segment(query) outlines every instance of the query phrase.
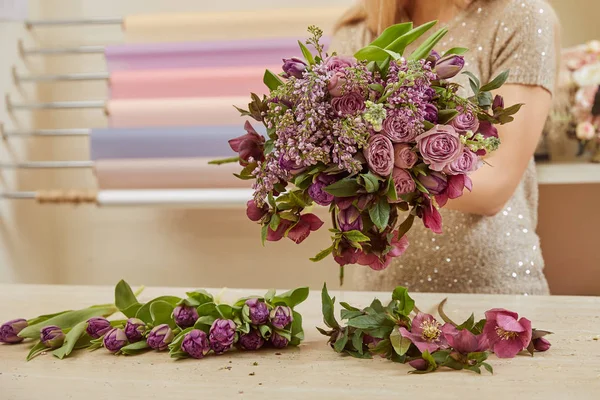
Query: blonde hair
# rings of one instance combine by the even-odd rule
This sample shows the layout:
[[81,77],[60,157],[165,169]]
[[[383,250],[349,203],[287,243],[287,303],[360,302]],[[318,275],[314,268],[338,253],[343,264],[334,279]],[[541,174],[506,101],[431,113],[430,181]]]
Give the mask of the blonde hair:
[[[342,16],[335,26],[335,30],[339,29],[345,26],[354,24],[365,21],[367,27],[373,34],[378,35],[382,33],[386,28],[400,21],[407,16],[403,8],[409,0],[361,0],[353,7]],[[453,0],[459,7],[466,7],[471,4],[474,0]]]

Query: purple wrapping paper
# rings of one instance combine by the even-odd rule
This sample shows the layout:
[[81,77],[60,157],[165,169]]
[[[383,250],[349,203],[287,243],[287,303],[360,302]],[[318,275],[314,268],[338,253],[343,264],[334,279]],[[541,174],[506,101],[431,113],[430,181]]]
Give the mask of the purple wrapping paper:
[[[239,126],[202,126],[139,128],[105,128],[92,130],[90,140],[90,159],[94,161],[101,159],[178,158],[219,157],[236,156],[228,144],[228,140],[245,134],[241,121]],[[263,125],[255,124],[256,131],[266,134]]]
[[[281,63],[283,58],[302,55],[296,39],[288,38],[280,39],[261,39],[230,41],[159,43],[153,44],[131,44],[107,46],[105,50],[105,55],[109,72],[127,70],[167,69],[176,68],[198,68],[227,66],[276,65]],[[323,38],[322,43],[327,47],[329,43],[329,38]]]

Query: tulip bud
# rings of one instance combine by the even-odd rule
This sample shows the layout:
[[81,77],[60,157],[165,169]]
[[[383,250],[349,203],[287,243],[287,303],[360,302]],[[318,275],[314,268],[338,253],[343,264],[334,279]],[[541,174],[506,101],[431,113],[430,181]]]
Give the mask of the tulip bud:
[[307,65],[301,58],[293,57],[289,59],[283,59],[284,64],[282,68],[284,72],[284,77],[288,78],[291,77],[302,78],[304,70],[305,72]]
[[273,346],[273,347],[281,349],[287,347],[289,343],[289,340],[275,332],[274,331],[270,338],[270,341]]
[[275,328],[279,329],[283,329],[293,321],[292,311],[289,307],[285,306],[277,306],[271,311],[270,315],[270,319],[271,323]]
[[214,322],[209,331],[209,340],[211,348],[216,354],[221,354],[230,349],[235,341],[236,326],[233,321],[225,319],[216,319]]
[[264,340],[261,336],[258,330],[252,329],[249,334],[241,335],[238,343],[243,350],[257,350],[261,348],[264,344]]
[[546,339],[542,337],[533,340],[534,349],[537,351],[542,352],[549,350],[551,346],[551,343]]
[[434,195],[438,195],[444,192],[448,186],[447,177],[441,173],[437,172],[433,172],[429,175],[425,176],[420,175],[418,178],[419,182],[428,190],[430,194]]
[[0,343],[4,343],[13,344],[19,343],[25,339],[18,336],[19,332],[28,326],[27,320],[23,319],[14,319],[3,324],[0,328]]
[[174,337],[173,331],[171,329],[168,324],[162,324],[153,328],[148,336],[147,341],[148,345],[155,350],[162,351],[167,349],[169,344],[171,343]]
[[498,95],[496,95],[493,101],[492,109],[494,110],[498,108],[504,108],[504,100],[502,96]]
[[265,324],[268,320],[269,316],[269,312],[266,304],[255,297],[254,299],[246,300],[246,304],[249,309],[249,315],[252,325],[260,325]]
[[87,334],[92,338],[97,339],[101,337],[105,334],[112,329],[111,323],[105,318],[101,317],[94,317],[87,321],[88,325],[86,329]]
[[113,353],[117,352],[127,344],[127,337],[125,332],[121,329],[117,328],[114,328],[104,335],[103,342],[105,348],[109,351]]
[[195,329],[185,335],[181,347],[181,349],[185,352],[190,356],[197,359],[202,359],[210,350],[210,346],[208,338],[205,332]]
[[459,55],[450,55],[439,60],[436,65],[435,71],[440,79],[449,79],[457,75],[461,71],[465,64],[464,57]]
[[359,230],[359,231],[363,229],[363,223],[362,218],[359,211],[354,205],[343,210],[340,210],[338,214],[338,219],[339,229],[344,232],[349,231],[355,230]]
[[41,341],[47,348],[55,349],[62,346],[64,342],[65,335],[61,329],[57,326],[47,326],[43,328],[42,327],[40,337]]
[[125,333],[129,342],[133,343],[141,340],[146,330],[146,325],[142,320],[135,318],[128,318],[125,328]]
[[426,59],[426,63],[429,64],[432,69],[435,68],[435,67],[437,63],[440,59],[441,57],[439,53],[434,50],[431,50],[430,54]]
[[182,328],[186,328],[194,326],[195,322],[198,320],[199,316],[195,307],[188,306],[184,305],[179,305],[174,309],[173,314],[174,320],[177,325]]

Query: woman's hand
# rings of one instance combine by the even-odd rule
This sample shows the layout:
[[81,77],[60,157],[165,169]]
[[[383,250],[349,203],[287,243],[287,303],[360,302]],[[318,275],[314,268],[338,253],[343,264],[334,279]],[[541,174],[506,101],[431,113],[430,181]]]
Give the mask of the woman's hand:
[[518,103],[525,104],[515,116],[514,122],[498,127],[501,144],[498,150],[485,160],[491,165],[485,165],[470,176],[473,182],[473,192],[465,191],[462,197],[448,202],[446,208],[479,215],[492,216],[501,211],[504,206],[513,195],[534,153],[541,136],[542,131],[551,107],[552,96],[548,91],[540,87],[511,84],[507,84],[495,93],[504,97],[505,104],[510,105]]

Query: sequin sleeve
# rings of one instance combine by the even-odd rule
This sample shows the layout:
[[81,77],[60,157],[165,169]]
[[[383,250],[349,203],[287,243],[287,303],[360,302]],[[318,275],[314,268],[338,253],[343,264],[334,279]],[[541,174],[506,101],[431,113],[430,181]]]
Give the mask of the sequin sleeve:
[[510,74],[507,83],[541,86],[552,93],[555,88],[555,84],[559,53],[557,39],[559,26],[553,9],[543,0],[512,0],[506,7],[498,23],[491,61],[491,71],[493,77],[509,68]]

